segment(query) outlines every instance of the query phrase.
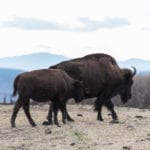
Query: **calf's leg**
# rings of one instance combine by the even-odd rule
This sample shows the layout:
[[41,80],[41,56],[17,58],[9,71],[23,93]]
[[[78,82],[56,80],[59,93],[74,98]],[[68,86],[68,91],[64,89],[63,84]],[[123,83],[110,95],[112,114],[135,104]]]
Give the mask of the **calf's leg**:
[[17,114],[19,110],[22,106],[23,104],[23,100],[20,98],[19,97],[15,104],[11,118],[11,125],[12,127],[16,127],[15,122]]
[[[52,119],[53,107],[53,102],[51,102],[49,109],[49,110],[48,114],[47,119],[50,125],[51,124],[53,123]],[[67,119],[68,121],[73,122],[74,122],[74,121],[69,114],[67,110],[67,107],[66,109],[65,112],[66,110]],[[46,124],[46,122],[43,123]]]
[[43,124],[44,125],[52,125],[53,123],[53,119],[52,121],[53,115],[52,117],[53,109],[53,103],[52,101],[49,105],[49,109],[48,113],[47,118],[48,121],[44,121]]
[[60,126],[58,122],[57,116],[58,114],[58,105],[55,103],[53,103],[53,107],[54,115],[54,121],[55,125]]
[[[65,125],[66,123],[66,118],[67,120],[66,111],[66,102],[63,100],[58,101],[60,100],[57,101],[53,103],[54,115],[54,121],[56,125],[58,121],[57,118],[58,108],[61,110],[62,114],[62,121]],[[59,124],[58,123],[58,125],[59,125]]]
[[[63,107],[59,104],[56,104],[56,102],[51,102],[49,108],[48,116],[47,117],[48,122],[44,121],[43,124],[44,125],[50,125],[48,124],[52,125],[53,123],[52,116],[53,118],[52,114],[54,111],[54,122],[57,126],[59,124],[58,121],[57,117],[58,113],[58,106],[56,105],[59,105],[59,107]],[[67,111],[67,108],[63,106],[64,107],[65,115],[66,116],[67,120],[73,122],[75,121],[72,119]],[[66,119],[62,119],[62,120],[64,124],[66,121],[65,122]],[[62,118],[64,118],[66,117],[63,117],[64,115],[63,116],[62,114]]]
[[62,112],[62,121],[65,125],[66,124],[67,116],[66,109],[66,105],[65,105],[60,108]]
[[27,118],[29,122],[33,127],[36,126],[36,125],[30,114],[30,109],[29,100],[29,98],[27,102],[26,100],[26,102],[23,106],[24,111]]

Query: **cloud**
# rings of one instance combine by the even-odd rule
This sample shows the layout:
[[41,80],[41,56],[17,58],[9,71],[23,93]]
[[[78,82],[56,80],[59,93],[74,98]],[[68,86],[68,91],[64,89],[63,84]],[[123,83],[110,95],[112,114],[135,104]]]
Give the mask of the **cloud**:
[[2,24],[6,27],[17,27],[24,30],[66,30],[65,26],[62,25],[58,23],[52,22],[50,22],[43,20],[32,18],[25,18],[21,17],[17,17],[15,18],[11,21],[6,21]]
[[58,30],[73,31],[90,32],[95,31],[100,29],[109,28],[117,28],[129,25],[130,23],[127,19],[123,18],[103,18],[105,19],[101,21],[93,20],[87,17],[79,18],[78,20],[82,26],[80,27],[70,28],[70,27],[66,25],[48,21],[32,18],[15,17],[13,20],[9,21],[7,21],[3,22],[3,26],[6,27],[16,27],[25,30]]
[[146,27],[142,28],[142,30],[146,31],[150,31],[150,27]]
[[130,23],[127,19],[123,18],[104,18],[104,20],[103,21],[99,21],[93,20],[89,18],[85,17],[87,18],[80,18],[80,21],[84,26],[80,28],[76,28],[76,31],[87,31],[87,32],[91,31],[95,31],[100,29],[109,28],[117,28],[129,25]]

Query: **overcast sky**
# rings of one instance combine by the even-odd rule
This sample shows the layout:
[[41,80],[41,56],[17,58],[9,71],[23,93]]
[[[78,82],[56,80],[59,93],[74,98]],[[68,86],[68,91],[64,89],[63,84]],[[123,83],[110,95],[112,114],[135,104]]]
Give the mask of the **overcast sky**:
[[4,0],[0,2],[0,57],[12,56],[32,53],[35,52],[47,52],[65,55],[72,58],[82,56],[91,53],[106,53],[112,55],[118,60],[122,60],[135,57],[150,60],[150,0]]

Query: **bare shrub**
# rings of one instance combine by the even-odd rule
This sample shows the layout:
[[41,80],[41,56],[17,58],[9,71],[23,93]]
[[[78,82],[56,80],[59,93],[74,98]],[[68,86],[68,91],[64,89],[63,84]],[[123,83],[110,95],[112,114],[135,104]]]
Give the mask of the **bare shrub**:
[[[129,100],[127,104],[123,105],[124,106],[131,107],[146,108],[150,108],[150,76],[137,76],[136,78],[135,76],[134,83],[134,84],[132,88],[132,99]],[[120,101],[118,96],[114,98],[113,99],[113,100],[115,104],[115,105],[120,106],[122,105]]]

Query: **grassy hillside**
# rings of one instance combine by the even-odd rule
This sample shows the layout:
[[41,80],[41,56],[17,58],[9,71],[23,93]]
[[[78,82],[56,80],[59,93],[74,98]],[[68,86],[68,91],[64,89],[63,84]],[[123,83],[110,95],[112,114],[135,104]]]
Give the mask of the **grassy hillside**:
[[32,118],[37,122],[37,127],[31,127],[28,122],[23,110],[21,108],[16,119],[16,128],[11,129],[10,124],[10,117],[12,113],[13,107],[12,105],[0,105],[0,149],[3,150],[150,150],[150,111],[146,109],[141,110],[141,109],[126,108],[120,107],[115,107],[116,112],[118,113],[119,119],[119,123],[111,123],[112,120],[107,109],[103,109],[104,122],[96,121],[97,112],[93,111],[93,107],[88,105],[68,105],[68,110],[71,115],[75,120],[75,122],[68,122],[64,125],[61,121],[62,119],[61,113],[58,114],[58,117],[61,127],[57,127],[56,125],[50,126],[43,126],[42,123],[45,119],[48,111],[48,105],[42,106],[31,106],[31,112]]

